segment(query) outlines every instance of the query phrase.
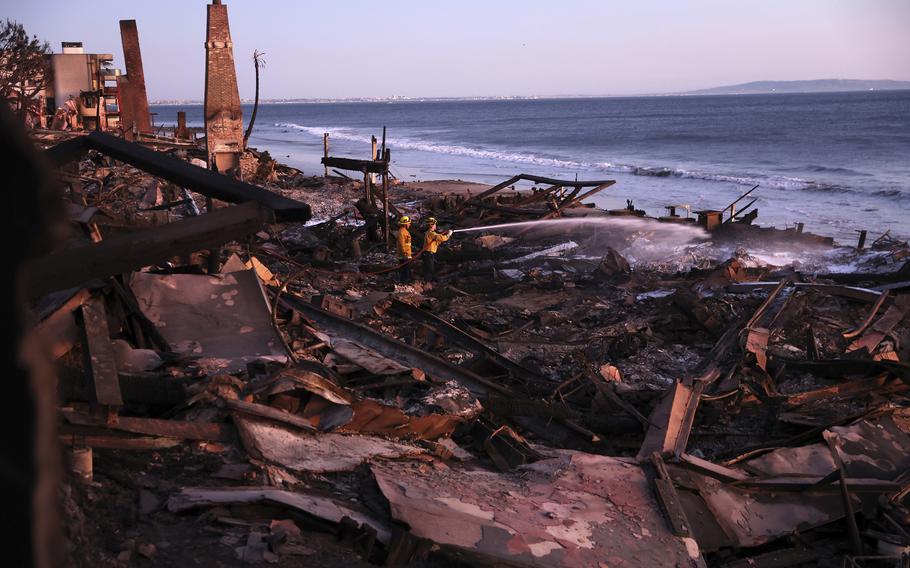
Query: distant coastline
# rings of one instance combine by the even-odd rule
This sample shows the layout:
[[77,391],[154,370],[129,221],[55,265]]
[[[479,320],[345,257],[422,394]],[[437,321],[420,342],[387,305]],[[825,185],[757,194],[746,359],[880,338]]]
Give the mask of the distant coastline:
[[910,90],[910,81],[878,80],[822,79],[818,80],[784,81],[758,81],[734,85],[716,87],[685,92],[680,95],[724,95],[747,94],[785,94],[837,92],[877,91],[900,90]]
[[[821,79],[815,80],[780,81],[759,81],[681,92],[659,93],[579,95],[574,94],[552,95],[515,95],[448,97],[414,97],[400,96],[378,97],[325,98],[291,98],[261,99],[262,104],[302,104],[377,103],[402,102],[524,100],[583,99],[635,97],[684,96],[782,94],[910,90],[910,81],[880,80]],[[203,105],[203,100],[154,100],[149,103],[155,105]],[[253,99],[242,99],[242,104],[253,104]]]
[[[759,95],[813,93],[839,93],[861,91],[893,91],[910,90],[910,81],[843,79],[814,79],[805,81],[754,81],[747,83],[672,93],[643,93],[635,95],[499,95],[468,97],[408,97],[402,96],[380,97],[355,97],[331,99],[322,98],[262,99],[262,104],[302,104],[373,103],[451,101],[522,101],[564,99],[592,99],[634,97],[677,97],[715,95]],[[193,100],[161,99],[148,103],[154,105],[184,105],[188,106],[201,105],[202,100]],[[242,104],[253,104],[253,99],[241,99]]]

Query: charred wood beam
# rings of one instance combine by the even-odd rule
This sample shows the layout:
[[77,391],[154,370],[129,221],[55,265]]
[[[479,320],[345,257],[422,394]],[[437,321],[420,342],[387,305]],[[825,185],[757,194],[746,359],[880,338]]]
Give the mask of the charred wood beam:
[[611,180],[601,184],[586,192],[579,196],[575,197],[579,189],[577,186],[575,191],[561,203],[557,206],[556,210],[549,213],[542,218],[544,219],[548,219],[559,215],[562,211],[579,203],[588,197],[593,195],[615,184],[617,182]]
[[680,537],[688,537],[692,535],[691,526],[681,500],[671,477],[661,456],[658,452],[652,452],[650,459],[656,473],[654,480],[657,497],[666,515],[674,534]]
[[788,284],[788,280],[784,279],[779,282],[761,305],[757,308],[752,316],[745,326],[747,330],[755,326],[769,310],[772,304],[781,292]]
[[[813,289],[826,293],[862,302],[872,303],[877,301],[882,292],[865,288],[837,285],[795,282],[789,284],[798,289]],[[773,290],[779,286],[780,282],[744,282],[727,285],[726,291],[730,293],[750,293],[755,290]]]
[[[457,366],[417,348],[377,332],[370,328],[343,317],[335,315],[293,296],[285,295],[280,298],[280,303],[285,307],[299,312],[326,330],[355,341],[389,358],[411,367],[418,368],[437,379],[446,380],[454,380],[479,397],[496,394],[510,397],[514,396],[510,390],[499,384],[462,367]],[[527,417],[516,417],[512,421],[544,439],[561,444],[570,444],[581,436],[589,443],[592,438],[589,432],[585,431],[570,420],[542,421]]]
[[97,278],[103,278],[131,271],[181,255],[217,246],[229,241],[239,239],[256,232],[272,213],[254,202],[241,205],[223,208],[211,213],[124,235],[106,239],[99,243],[60,251],[30,261],[26,267],[27,290],[33,300],[53,291],[69,288]]
[[56,168],[76,160],[92,149],[125,163],[132,165],[150,174],[174,183],[179,186],[213,198],[232,203],[256,202],[274,211],[277,218],[284,221],[308,221],[312,214],[308,204],[293,200],[259,187],[242,182],[145,147],[102,132],[92,132],[91,134],[64,142],[45,151],[44,155]]
[[314,321],[321,328],[357,342],[389,358],[409,366],[422,369],[429,374],[443,380],[455,380],[479,396],[493,391],[502,395],[511,396],[510,391],[504,387],[470,371],[453,365],[431,354],[375,331],[366,326],[326,311],[290,295],[285,295],[280,298],[281,303],[288,308],[295,310]]
[[[588,187],[599,186],[574,200],[573,203],[597,192],[616,183],[615,180],[571,181],[572,180],[562,180],[527,174],[518,174],[470,198],[460,209],[467,205],[477,205],[484,199],[519,181],[530,181],[535,183],[548,184],[553,186],[543,191],[544,196],[548,196],[557,190],[563,187],[572,187],[578,190],[583,187]],[[565,203],[564,206],[569,206],[571,203]]]
[[[133,374],[119,373],[119,386],[122,398],[125,404],[141,404],[161,406],[173,406],[184,402],[188,397],[187,387],[190,382],[171,377],[145,373]],[[87,402],[93,400],[93,396],[80,379],[62,374],[57,381],[57,397],[61,402],[80,401]]]
[[542,375],[507,358],[491,347],[448,322],[436,316],[409,304],[394,300],[391,306],[392,312],[416,322],[430,325],[439,333],[451,341],[479,354],[486,355],[490,361],[510,372],[514,376],[523,380],[537,382],[547,380]]
[[387,174],[389,165],[385,160],[366,160],[336,157],[323,157],[320,162],[327,167],[336,168],[344,170],[380,174]]
[[542,201],[554,192],[560,190],[563,186],[557,184],[533,193],[530,197],[519,201],[514,205],[522,207]]
[[829,280],[843,284],[887,283],[895,283],[910,280],[910,259],[903,264],[901,268],[895,271],[886,273],[842,273],[820,274],[815,277],[820,280]]
[[525,180],[543,184],[559,185],[569,187],[590,187],[602,185],[606,185],[608,186],[616,183],[615,180],[587,180],[583,181],[573,180],[563,180],[527,174],[518,174],[517,178],[521,180]]
[[843,337],[847,339],[851,339],[860,335],[870,326],[875,316],[889,296],[890,292],[886,289],[879,297],[871,309],[867,317],[860,325],[853,329],[842,333]]
[[[804,476],[800,475],[775,477],[762,479],[751,479],[741,482],[731,483],[736,486],[756,490],[801,492],[806,491],[832,493],[841,491],[837,482],[841,479],[840,471],[836,470],[831,474],[824,476]],[[853,478],[843,477],[849,483],[849,490],[854,493],[893,493],[900,490],[900,484],[892,481],[869,478]]]
[[99,418],[69,410],[63,409],[61,411],[65,419],[73,425],[107,428],[132,433],[183,439],[215,442],[220,441],[224,442],[233,440],[233,430],[227,423],[200,422],[183,420],[168,420],[134,417],[118,417],[117,423],[109,424]]
[[107,428],[61,424],[58,430],[60,444],[66,446],[100,448],[139,451],[147,451],[164,449],[174,447],[183,443],[182,439],[170,437],[141,435]]
[[727,354],[735,348],[741,330],[740,326],[731,326],[721,337],[698,367],[704,371],[698,376],[686,381],[678,379],[666,392],[653,411],[649,419],[650,426],[637,456],[639,463],[648,460],[655,451],[663,455],[671,454],[677,458],[685,452],[697,409],[704,389],[719,378],[721,374],[721,367]]
[[526,209],[499,205],[481,202],[471,202],[466,205],[514,216],[527,216],[535,212],[542,212],[542,209]]
[[100,405],[116,408],[123,405],[113,348],[110,339],[106,312],[103,299],[96,296],[86,301],[81,307],[83,329],[84,331],[83,343],[85,347],[85,368],[90,372],[93,379],[95,400]]
[[839,481],[839,486],[843,503],[844,512],[854,553],[858,555],[863,555],[863,546],[856,520],[846,471],[838,449],[838,439],[836,434],[825,431],[822,435],[827,445],[836,468]]
[[316,429],[309,421],[295,414],[292,414],[266,405],[238,400],[224,398],[220,400],[228,408],[238,412],[263,418],[278,422],[295,426],[304,430],[315,431]]
[[465,204],[474,204],[517,182],[522,179],[521,174],[510,178],[470,198]]

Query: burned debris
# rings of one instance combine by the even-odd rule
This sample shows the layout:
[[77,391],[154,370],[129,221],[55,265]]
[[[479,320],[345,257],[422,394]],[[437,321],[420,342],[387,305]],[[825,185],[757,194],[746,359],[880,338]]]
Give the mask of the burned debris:
[[[610,236],[590,223],[560,231],[528,225],[514,232],[479,223],[469,199],[440,210],[446,199],[390,184],[388,196],[401,215],[438,216],[465,232],[440,254],[442,281],[402,284],[393,277],[396,260],[381,242],[357,261],[349,257],[352,238],[370,243],[352,203],[364,199],[360,182],[301,177],[278,168],[273,179],[254,186],[110,135],[94,133],[49,148],[44,155],[59,167],[77,164],[68,193],[98,211],[71,219],[75,227],[97,221],[98,242],[81,232],[76,243],[29,263],[36,328],[59,368],[59,439],[68,449],[70,497],[87,519],[124,500],[143,512],[120,541],[108,543],[83,525],[82,540],[110,560],[148,556],[166,562],[213,555],[228,562],[410,563],[537,566],[642,565],[721,566],[898,561],[905,546],[910,438],[905,396],[910,378],[905,268],[841,275],[848,284],[758,262],[740,250],[728,259],[693,258],[646,260],[635,244],[681,224],[633,217],[634,226],[610,225]],[[151,179],[168,186],[170,195],[234,204],[195,216],[181,203],[162,224],[131,230],[102,201],[97,169],[109,180],[131,172],[137,208]],[[530,207],[506,218],[521,223],[547,215]],[[329,183],[341,188],[349,203],[322,198]],[[557,209],[560,219],[571,219],[578,205]],[[597,218],[627,218],[583,207]],[[123,468],[143,472],[141,481],[122,475]],[[890,253],[900,261],[906,249],[899,243]],[[309,221],[313,209],[329,219]]]
[[[585,201],[616,182],[564,180],[521,174],[476,193],[438,193],[391,179],[389,148],[374,143],[369,160],[329,155],[326,138],[323,175],[308,176],[244,145],[226,6],[215,0],[208,13],[205,143],[179,122],[174,138],[143,135],[142,104],[131,107],[137,132],[34,133],[38,167],[54,173],[62,190],[53,199],[66,218],[54,244],[16,265],[32,341],[54,365],[56,440],[65,450],[67,474],[61,488],[68,556],[75,565],[275,563],[295,565],[691,566],[905,565],[910,547],[910,364],[910,247],[888,234],[848,248],[802,230],[759,228],[751,190],[723,209],[650,217],[629,199],[626,209],[600,210]],[[453,228],[454,236],[438,253],[439,277],[400,282],[388,228],[405,216]],[[774,266],[749,247],[786,242],[854,262],[853,272],[825,273],[823,264]],[[124,22],[124,51],[136,49],[120,89],[144,91],[135,23]],[[328,175],[329,169],[361,172],[363,180]],[[425,249],[424,237],[414,234],[415,251]]]

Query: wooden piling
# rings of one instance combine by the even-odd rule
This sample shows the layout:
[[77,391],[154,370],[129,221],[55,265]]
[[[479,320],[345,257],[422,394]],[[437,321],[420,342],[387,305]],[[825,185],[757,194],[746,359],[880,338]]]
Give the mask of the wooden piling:
[[[324,153],[324,158],[328,159],[329,155],[329,133],[324,133],[323,139]],[[324,178],[328,178],[328,167],[327,164],[324,168]]]
[[[380,157],[377,153],[377,139],[375,136],[371,136],[371,160],[379,160]],[[371,174],[370,176],[372,184],[375,184],[376,180],[375,174]]]
[[859,233],[859,238],[857,246],[857,250],[860,251],[864,250],[864,248],[867,236],[867,231],[862,229]]
[[[383,209],[385,232],[385,238],[387,247],[391,246],[389,214],[389,198],[388,194],[389,186],[389,177],[388,168],[387,166],[382,176],[382,187]],[[388,165],[390,162],[390,150],[386,149],[385,148],[383,157]]]

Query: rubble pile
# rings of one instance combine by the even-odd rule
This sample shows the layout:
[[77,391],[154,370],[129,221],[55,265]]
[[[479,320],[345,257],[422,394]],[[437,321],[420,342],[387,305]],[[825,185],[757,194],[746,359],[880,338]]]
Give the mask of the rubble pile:
[[[457,235],[439,251],[439,281],[397,282],[397,260],[380,235],[383,221],[369,217],[359,181],[306,176],[256,151],[243,154],[243,182],[192,165],[193,153],[174,148],[156,153],[91,133],[44,151],[62,174],[72,230],[53,262],[36,263],[32,273],[56,276],[33,290],[35,330],[58,367],[59,439],[67,447],[71,473],[63,489],[72,556],[92,565],[281,563],[286,565],[689,566],[901,565],[910,549],[910,403],[910,272],[906,243],[888,237],[876,241],[878,270],[827,275],[749,261],[747,254],[680,265],[630,261],[620,241],[585,240],[592,235],[486,231]],[[447,228],[483,225],[477,209],[510,221],[572,216],[581,206],[584,182],[491,202],[391,191],[398,214],[439,217]],[[63,278],[63,256],[75,263]]]

